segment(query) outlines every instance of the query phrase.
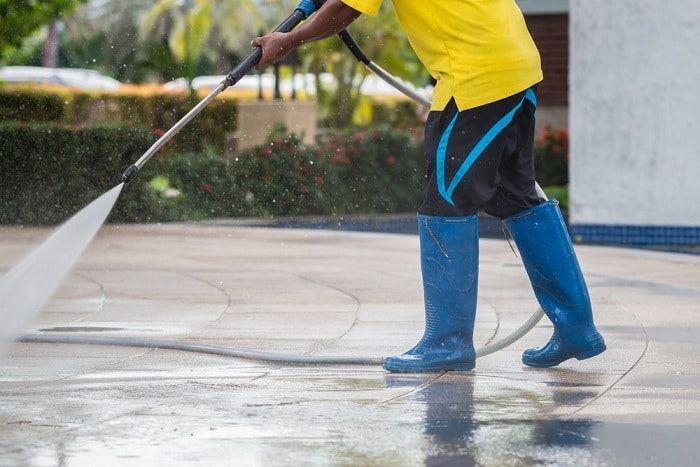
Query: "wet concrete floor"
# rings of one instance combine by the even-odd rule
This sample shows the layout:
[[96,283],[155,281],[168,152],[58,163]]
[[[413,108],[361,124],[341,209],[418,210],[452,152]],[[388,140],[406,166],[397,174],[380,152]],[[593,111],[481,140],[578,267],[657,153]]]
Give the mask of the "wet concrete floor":
[[[77,345],[15,344],[10,357],[0,361],[0,465],[152,465],[156,463],[199,465],[696,465],[700,446],[700,257],[595,247],[579,247],[579,255],[590,286],[597,321],[608,342],[609,352],[585,362],[567,362],[557,369],[535,370],[521,366],[521,350],[546,342],[552,330],[546,319],[514,346],[479,360],[475,372],[425,375],[392,375],[375,366],[285,366],[167,350]],[[423,316],[416,237],[380,234],[241,228],[193,225],[107,226],[30,331],[49,334],[136,336],[299,354],[384,356],[407,350],[421,334]],[[504,241],[481,241],[480,299],[475,339],[480,346],[505,336],[523,322],[537,308],[521,264]],[[41,229],[0,228],[0,268],[5,270],[48,232]]]

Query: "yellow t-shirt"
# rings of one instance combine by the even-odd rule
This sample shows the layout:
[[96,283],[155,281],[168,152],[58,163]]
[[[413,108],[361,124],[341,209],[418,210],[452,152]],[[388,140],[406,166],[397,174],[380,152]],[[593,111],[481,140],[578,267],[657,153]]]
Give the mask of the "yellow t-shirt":
[[[429,72],[437,81],[431,110],[443,110],[453,96],[460,111],[497,101],[529,88],[543,79],[539,53],[527,29],[522,13],[514,0],[392,0],[399,19],[415,52]],[[383,0],[341,0],[346,4],[362,13],[376,14]]]

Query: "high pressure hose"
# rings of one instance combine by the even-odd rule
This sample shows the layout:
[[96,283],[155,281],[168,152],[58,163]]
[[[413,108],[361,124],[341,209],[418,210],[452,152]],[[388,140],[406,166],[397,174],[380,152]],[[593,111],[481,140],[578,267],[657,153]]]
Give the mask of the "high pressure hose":
[[[285,354],[205,345],[169,340],[129,337],[81,336],[51,333],[53,334],[23,334],[15,341],[26,343],[70,344],[81,345],[102,345],[165,349],[217,355],[255,361],[292,365],[358,365],[373,366],[382,365],[383,357],[322,356]],[[136,176],[139,170],[155,153],[219,94],[229,87],[234,85],[256,65],[262,56],[262,50],[258,47],[230,72],[224,81],[159,139],[153,145],[139,160],[125,171],[122,177],[124,182],[129,182]],[[348,31],[344,30],[338,35],[354,56],[373,73],[398,90],[422,106],[429,108],[431,104],[430,100],[421,94],[412,86],[400,80],[369,59]],[[545,314],[539,307],[524,324],[504,338],[475,350],[477,358],[483,357],[509,346],[521,338],[537,325]],[[323,2],[318,0],[303,0],[292,14],[274,30],[284,32],[291,30],[317,10]],[[538,184],[536,188],[540,197],[546,200],[546,196]]]
[[62,334],[25,334],[18,337],[17,342],[30,343],[49,343],[54,344],[101,345],[135,347],[154,349],[166,349],[217,355],[254,361],[300,365],[318,365],[327,364],[350,365],[382,365],[383,357],[361,357],[300,355],[286,354],[195,344],[170,340],[130,337],[77,336]]

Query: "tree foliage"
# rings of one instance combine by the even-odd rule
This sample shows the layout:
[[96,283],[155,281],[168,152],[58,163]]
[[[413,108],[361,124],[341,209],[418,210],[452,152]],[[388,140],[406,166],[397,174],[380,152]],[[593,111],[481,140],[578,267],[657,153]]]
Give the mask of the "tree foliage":
[[[351,121],[353,113],[360,101],[360,89],[369,71],[359,63],[338,38],[331,38],[310,44],[301,50],[306,69],[316,76],[316,86],[318,98],[326,114],[322,116],[330,126],[343,127]],[[421,85],[427,80],[427,73],[416,57],[411,48],[390,2],[384,2],[378,14],[374,16],[363,15],[348,28],[368,56],[391,73]],[[325,83],[321,78],[321,72],[330,72],[334,78],[334,84]]]
[[[88,2],[62,18],[64,24],[59,51],[59,66],[97,69],[124,82],[165,81],[184,76],[192,78],[199,75],[228,72],[239,57],[250,52],[250,39],[263,31],[270,31],[295,8],[299,0],[103,0]],[[321,119],[333,127],[348,126],[358,108],[365,109],[368,101],[360,96],[360,89],[368,73],[345,48],[337,37],[303,46],[300,52],[304,71],[314,75]],[[39,64],[43,37],[37,33],[20,48],[21,38],[86,0],[0,0],[0,60],[6,64]],[[377,16],[362,16],[349,29],[370,58],[392,73],[420,85],[425,84],[428,76],[411,49],[390,2],[385,2]],[[11,42],[10,46],[3,55],[2,46]],[[325,79],[327,72],[333,76],[332,80]],[[283,70],[284,77],[290,70]]]
[[[157,44],[143,43],[139,38],[137,24],[139,19],[155,0],[109,0],[100,2],[91,1],[65,17],[59,52],[59,66],[96,69],[121,81],[138,82],[150,79],[170,79],[182,75],[174,70],[172,75],[164,75],[160,72],[168,67],[157,67],[158,71],[152,72],[153,65],[151,61],[152,49],[157,48]],[[172,63],[166,50],[165,57],[166,63]]]
[[[191,0],[184,2],[177,0],[158,0],[153,6],[140,20],[141,37],[150,38],[165,35],[170,51],[179,62],[185,64],[186,74],[190,78],[194,76],[194,63],[204,55],[214,55],[214,61],[230,52],[238,52],[249,47],[249,41],[261,25],[261,22],[256,3],[251,0],[240,0],[235,2],[228,0]],[[223,68],[229,68],[227,63]]]
[[85,0],[0,0],[0,57],[4,56],[8,51],[20,47],[24,39],[41,27],[55,20],[63,14],[72,10]]

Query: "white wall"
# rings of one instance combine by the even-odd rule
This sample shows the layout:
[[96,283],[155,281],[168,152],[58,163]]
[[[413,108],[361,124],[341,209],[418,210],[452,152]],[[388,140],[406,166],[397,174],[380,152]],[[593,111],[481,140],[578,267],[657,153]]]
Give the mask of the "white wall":
[[571,219],[573,224],[610,224],[700,226],[700,0],[571,0],[571,61],[570,84],[571,174]]

